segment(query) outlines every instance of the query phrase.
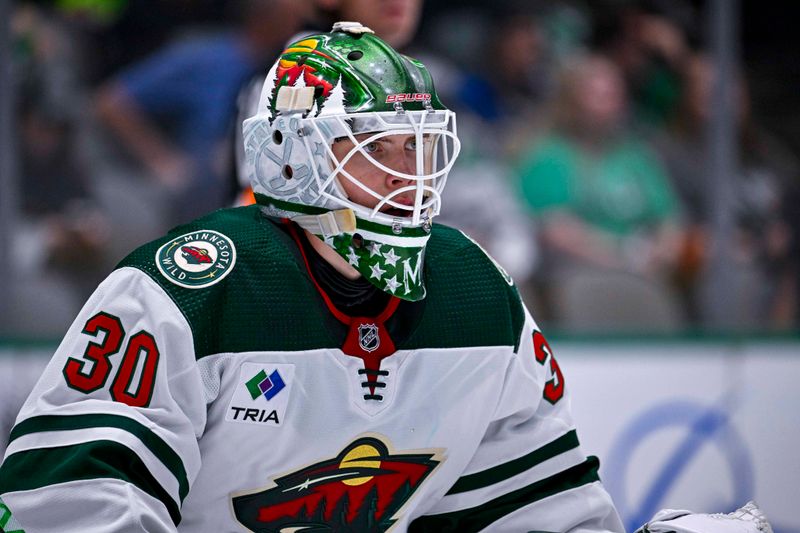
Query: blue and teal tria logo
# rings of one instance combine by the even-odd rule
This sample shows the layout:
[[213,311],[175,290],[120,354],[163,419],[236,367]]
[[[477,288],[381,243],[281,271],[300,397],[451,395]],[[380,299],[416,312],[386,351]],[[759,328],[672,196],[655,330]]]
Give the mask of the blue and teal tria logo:
[[246,386],[251,395],[254,400],[261,396],[265,396],[266,400],[270,400],[286,387],[285,383],[277,370],[275,370],[268,376],[263,369],[253,377],[247,381]]

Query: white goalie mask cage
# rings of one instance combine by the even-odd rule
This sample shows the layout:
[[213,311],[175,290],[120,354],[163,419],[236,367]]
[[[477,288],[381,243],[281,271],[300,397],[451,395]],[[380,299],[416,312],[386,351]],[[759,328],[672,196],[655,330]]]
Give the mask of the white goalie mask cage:
[[[460,143],[457,137],[455,113],[448,110],[405,111],[399,106],[395,112],[382,112],[324,114],[313,117],[297,112],[279,114],[271,125],[269,115],[259,114],[244,122],[245,152],[255,192],[277,200],[328,210],[352,209],[356,217],[394,228],[409,228],[426,226],[441,210],[441,196],[449,173],[460,151]],[[388,176],[395,178],[404,184],[383,195],[371,189],[348,170],[348,162],[359,155]],[[403,148],[413,152],[408,163],[399,168],[382,160],[368,151],[368,147],[384,138],[398,135],[408,138]],[[375,206],[368,207],[352,201],[341,185],[345,179],[375,200]],[[332,148],[333,142],[349,141],[352,146],[340,159]],[[401,197],[414,200],[397,201]]]

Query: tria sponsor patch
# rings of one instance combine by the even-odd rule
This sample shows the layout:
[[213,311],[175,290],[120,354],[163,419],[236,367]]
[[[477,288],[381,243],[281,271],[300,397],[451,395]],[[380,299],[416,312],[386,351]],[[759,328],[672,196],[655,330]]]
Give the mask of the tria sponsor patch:
[[274,364],[244,363],[240,369],[236,387],[225,416],[225,421],[240,422],[264,425],[279,426],[283,422],[288,404],[294,372],[294,364]]
[[171,282],[179,286],[191,289],[204,288],[219,282],[233,269],[236,259],[236,252],[234,244],[230,238],[218,232],[211,230],[198,230],[175,238],[164,244],[157,250],[155,259],[158,268],[162,275]]

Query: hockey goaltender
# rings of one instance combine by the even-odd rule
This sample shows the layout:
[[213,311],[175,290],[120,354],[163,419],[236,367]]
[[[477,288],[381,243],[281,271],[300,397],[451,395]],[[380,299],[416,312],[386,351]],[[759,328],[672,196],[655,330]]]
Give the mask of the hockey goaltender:
[[[550,347],[520,298],[511,278],[478,246],[458,230],[434,224],[446,178],[460,150],[454,114],[441,103],[426,67],[398,53],[358,23],[338,23],[330,33],[309,36],[288,46],[268,74],[257,114],[244,122],[244,143],[257,205],[214,211],[131,253],[101,284],[82,309],[17,418],[0,473],[0,520],[5,531],[48,532],[403,532],[621,532],[622,523],[598,476],[598,460],[583,453],[570,413],[568,386]],[[757,507],[748,505],[735,515],[716,516],[664,510],[643,531],[770,531]]]

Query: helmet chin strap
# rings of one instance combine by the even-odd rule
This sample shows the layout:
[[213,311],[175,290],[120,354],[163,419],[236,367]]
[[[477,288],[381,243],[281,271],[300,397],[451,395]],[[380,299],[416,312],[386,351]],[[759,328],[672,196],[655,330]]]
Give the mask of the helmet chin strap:
[[347,208],[331,211],[316,215],[298,215],[291,218],[299,226],[315,235],[321,235],[325,238],[331,237],[343,233],[352,233],[356,231],[356,219],[354,210]]

